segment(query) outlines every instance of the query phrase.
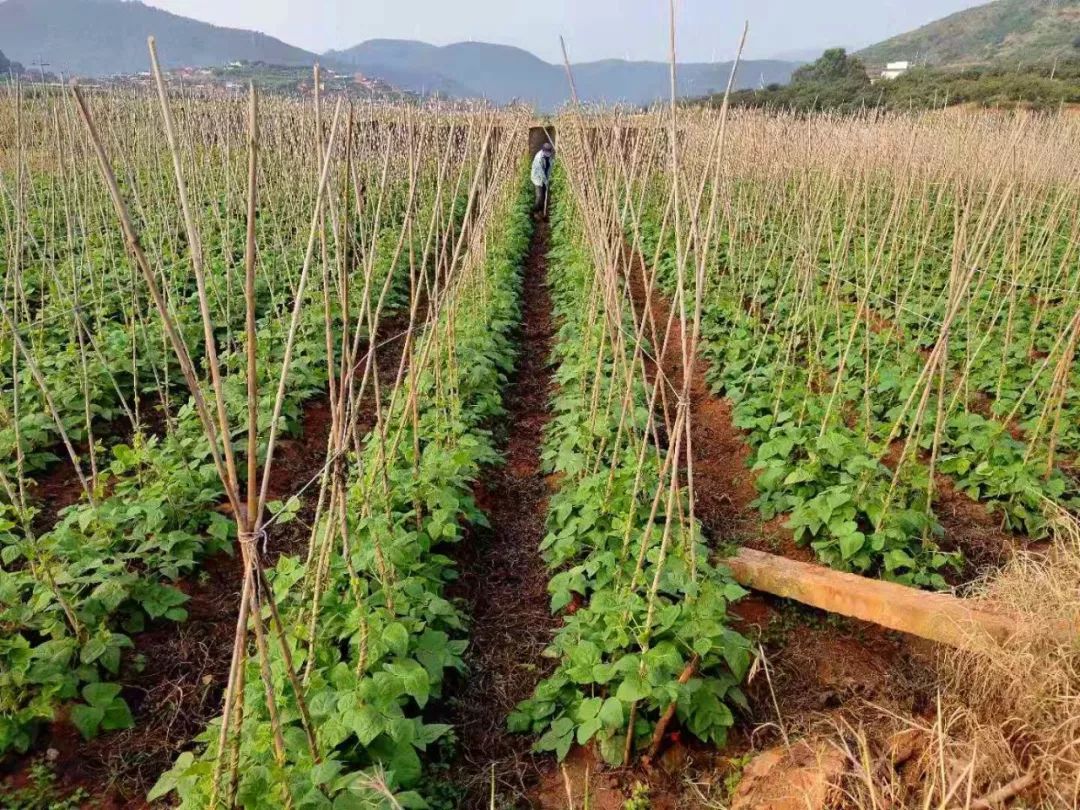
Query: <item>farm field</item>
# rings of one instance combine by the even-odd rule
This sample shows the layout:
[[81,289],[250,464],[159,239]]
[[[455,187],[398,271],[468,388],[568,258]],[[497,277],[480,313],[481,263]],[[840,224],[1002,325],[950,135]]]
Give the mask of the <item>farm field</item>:
[[[542,123],[558,148],[553,196],[544,215],[531,214],[528,137],[537,124],[525,111],[357,104],[332,98],[205,97],[160,84],[158,94],[14,89],[0,100],[0,226],[4,275],[0,331],[0,807],[537,808],[814,807],[1073,807],[1080,803],[1080,523],[1080,124],[1066,117],[987,113],[802,117],[687,107],[631,115],[570,109]],[[734,562],[742,549],[959,599],[1010,622],[1010,637],[952,648],[746,587]]]

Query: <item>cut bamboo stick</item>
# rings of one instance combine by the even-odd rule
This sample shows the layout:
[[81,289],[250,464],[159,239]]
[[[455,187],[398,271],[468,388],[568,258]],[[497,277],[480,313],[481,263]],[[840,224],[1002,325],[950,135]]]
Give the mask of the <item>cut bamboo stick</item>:
[[[1023,625],[1018,617],[993,612],[968,603],[964,599],[949,594],[928,592],[894,583],[859,576],[743,547],[726,561],[736,580],[744,587],[793,600],[833,613],[865,621],[958,648],[982,650],[988,645],[1001,645],[1009,641]],[[1077,627],[1057,627],[1050,630],[1052,637],[1068,638],[1078,636]]]

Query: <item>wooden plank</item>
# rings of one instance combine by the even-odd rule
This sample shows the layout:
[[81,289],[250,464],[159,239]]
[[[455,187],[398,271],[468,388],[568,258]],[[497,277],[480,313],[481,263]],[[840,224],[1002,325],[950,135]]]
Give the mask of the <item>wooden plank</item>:
[[740,584],[747,588],[790,599],[833,613],[866,621],[954,647],[984,649],[988,643],[1001,644],[1016,632],[1018,625],[1016,618],[973,607],[960,598],[949,594],[928,592],[894,583],[863,577],[743,547],[735,556],[725,561]]

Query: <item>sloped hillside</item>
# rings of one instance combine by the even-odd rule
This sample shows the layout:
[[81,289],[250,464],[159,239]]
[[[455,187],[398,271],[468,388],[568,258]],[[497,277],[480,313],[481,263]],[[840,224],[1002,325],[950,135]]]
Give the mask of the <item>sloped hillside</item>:
[[869,65],[876,66],[888,61],[907,60],[943,67],[958,67],[999,62],[1051,62],[1056,59],[1080,58],[1080,0],[997,0],[990,3],[957,13],[865,49],[858,54]]
[[50,63],[52,72],[70,75],[97,76],[148,70],[146,38],[152,34],[157,38],[163,63],[168,67],[221,65],[233,61],[262,61],[273,64],[290,65],[312,64],[318,59],[317,55],[257,32],[219,27],[166,12],[134,1],[106,0],[6,0],[0,3],[0,48],[10,59],[30,65],[42,59]]
[[17,74],[22,73],[23,69],[23,66],[17,62],[8,59],[1,50],[0,52],[0,82],[4,79],[6,74],[12,73]]

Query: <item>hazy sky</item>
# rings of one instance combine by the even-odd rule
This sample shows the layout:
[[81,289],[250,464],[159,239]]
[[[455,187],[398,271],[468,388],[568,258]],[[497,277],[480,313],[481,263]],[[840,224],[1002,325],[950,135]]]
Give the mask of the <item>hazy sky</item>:
[[[667,59],[667,0],[375,0],[145,0],[151,5],[220,25],[255,29],[313,51],[348,47],[366,39],[382,37],[418,39],[439,44],[472,39],[518,45],[550,61],[559,61],[558,35],[565,36],[573,62],[606,58]],[[686,0],[678,0],[680,61],[713,61],[732,57],[743,20],[751,22],[746,54],[750,57],[766,57],[790,51],[834,45],[862,46],[915,27],[985,0]]]

